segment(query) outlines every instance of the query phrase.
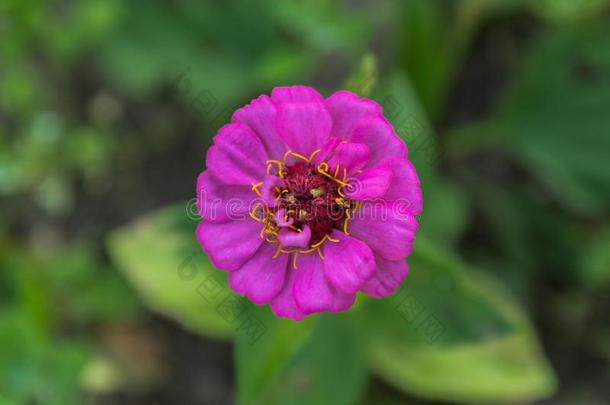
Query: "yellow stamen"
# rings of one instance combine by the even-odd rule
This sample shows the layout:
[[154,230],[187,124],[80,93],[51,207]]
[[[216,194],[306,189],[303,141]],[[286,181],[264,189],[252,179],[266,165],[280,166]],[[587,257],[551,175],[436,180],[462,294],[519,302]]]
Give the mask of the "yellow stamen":
[[346,235],[350,235],[348,231],[348,222],[351,218],[349,209],[345,210],[346,218],[344,221],[343,230],[345,234]]
[[264,222],[264,218],[260,218],[262,217],[256,215],[255,213],[256,207],[254,207],[252,211],[249,212],[249,214],[255,221],[260,222]]
[[297,267],[297,260],[298,252],[295,252],[293,258],[293,263],[292,261],[293,267],[296,271]]
[[303,160],[307,162],[308,162],[311,160],[306,157],[298,153],[291,151],[293,150],[289,150],[284,154],[283,161],[283,165],[286,165],[286,159],[287,159],[289,155],[295,156],[295,157]]
[[330,241],[331,242],[337,243],[340,242],[338,239],[335,239],[331,237],[328,235],[326,235],[326,239]]
[[261,194],[259,190],[258,189],[263,183],[264,182],[259,182],[257,183],[252,183],[252,191],[253,191],[259,196],[261,196]]
[[335,171],[333,175],[336,179],[337,178],[340,167],[338,164],[335,169]]
[[273,255],[272,259],[276,259],[281,253],[282,247],[280,243],[278,243],[278,247],[274,255]]
[[283,167],[284,163],[281,161],[272,159],[266,161],[267,167],[267,174],[269,175],[270,168],[274,165],[278,166],[277,167],[277,173],[276,173],[279,177],[283,177]]
[[319,188],[315,188],[310,190],[311,195],[315,198],[321,197],[321,196],[325,194],[324,186]]
[[313,151],[308,160],[310,162],[311,162],[315,155],[319,153],[321,150],[322,149],[317,149]]
[[322,245],[324,242],[328,237],[328,235],[325,235],[320,241],[315,244],[311,245],[312,248],[316,248]]
[[347,202],[342,198],[344,197],[340,197],[335,199],[335,203],[344,207],[349,207],[349,202]]
[[343,186],[346,186],[347,184],[331,175],[327,172],[329,168],[327,163],[326,162],[322,162],[322,163],[318,165],[317,170],[319,173],[329,178],[334,181]]
[[300,154],[293,152],[291,152],[292,155],[296,157],[305,161],[309,162],[309,159],[306,157]]

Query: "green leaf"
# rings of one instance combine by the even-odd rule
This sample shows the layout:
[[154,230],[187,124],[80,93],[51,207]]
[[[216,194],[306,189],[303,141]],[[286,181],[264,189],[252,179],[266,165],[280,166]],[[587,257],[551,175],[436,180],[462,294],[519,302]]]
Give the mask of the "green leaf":
[[448,348],[412,347],[407,344],[386,346],[380,343],[372,348],[373,368],[388,382],[408,392],[427,398],[469,403],[485,403],[503,401],[528,401],[549,396],[554,390],[555,383],[550,373],[545,371],[547,366],[538,346],[533,344],[533,338],[525,333],[516,333],[506,337]]
[[504,281],[510,284],[512,289],[526,293],[538,276],[544,273],[545,268],[553,268],[553,278],[567,284],[573,284],[581,278],[581,272],[577,259],[581,254],[584,238],[577,236],[582,232],[574,221],[567,216],[559,207],[551,207],[528,187],[514,185],[510,189],[483,175],[463,176],[466,188],[472,190],[470,194],[474,203],[492,232],[491,242],[493,249],[482,245],[474,255],[486,261],[485,265]]
[[605,285],[610,283],[610,229],[606,228],[597,234],[591,243],[588,245],[583,254],[582,277],[587,286],[594,287]]
[[539,399],[550,395],[555,389],[554,375],[544,358],[530,323],[521,309],[501,287],[483,274],[471,271],[458,259],[448,254],[420,236],[409,259],[410,273],[405,284],[389,300],[369,302],[362,312],[362,321],[368,334],[370,362],[373,368],[382,378],[406,392],[427,398],[466,402],[510,401]]
[[453,58],[454,48],[446,45],[452,38],[446,39],[446,33],[449,22],[444,17],[445,6],[438,0],[414,0],[407,2],[402,2],[402,10],[404,22],[400,25],[401,53],[401,61],[408,72],[427,112],[430,116],[434,117],[438,114],[441,103],[442,95],[454,63]]
[[198,245],[195,235],[196,222],[188,218],[183,205],[162,209],[145,217],[132,224],[111,233],[108,242],[110,256],[150,308],[176,320],[195,332],[212,337],[230,337],[239,326],[238,317],[222,308],[239,303],[240,298],[228,290],[223,274],[213,267]]
[[480,28],[486,21],[501,14],[517,11],[528,3],[523,0],[455,0],[449,8],[445,0],[410,0],[401,2],[398,11],[401,15],[398,28],[399,48],[399,61],[409,74],[422,103],[434,123],[441,116],[454,81],[470,46]]
[[389,76],[375,93],[375,99],[384,107],[384,114],[392,124],[396,132],[405,142],[408,148],[409,159],[413,162],[422,186],[424,201],[424,209],[421,218],[421,232],[437,242],[447,245],[452,245],[462,233],[466,225],[469,214],[469,207],[463,191],[450,181],[439,178],[437,169],[441,158],[436,140],[436,135],[408,77],[400,72]]
[[80,382],[79,377],[91,349],[84,341],[47,336],[40,336],[38,321],[25,307],[5,307],[0,313],[0,388],[3,395],[19,404],[29,403],[62,404],[75,404]]
[[450,247],[454,246],[466,228],[468,224],[470,216],[469,202],[463,190],[455,183],[446,179],[437,179],[435,182],[428,184],[424,191],[424,210],[421,216],[419,234],[424,235],[437,242]]
[[607,39],[610,34],[610,26],[591,24],[587,27],[548,32],[532,44],[521,69],[516,72],[514,82],[494,117],[488,121],[464,128],[448,137],[450,141],[447,149],[454,155],[476,152],[491,147],[504,148],[547,187],[548,191],[565,205],[585,215],[593,216],[607,211],[610,194],[610,173],[607,169],[607,163],[610,157],[610,138],[603,135],[610,131],[610,118],[606,106],[610,104],[610,49]]
[[278,45],[262,54],[259,61],[255,66],[254,72],[256,77],[253,80],[257,83],[257,87],[262,92],[267,92],[279,83],[296,83],[302,80],[315,65],[315,59],[311,52],[306,50],[289,46],[280,46]]
[[603,11],[608,9],[608,0],[582,0],[578,1],[570,0],[538,0],[540,1],[531,2],[530,6],[534,12],[551,22],[559,24],[566,24],[586,21],[598,16],[602,15]]
[[317,0],[306,2],[289,0],[280,2],[272,2],[269,10],[272,14],[273,19],[281,29],[290,32],[311,48],[319,49],[329,52],[340,50],[358,50],[362,47],[362,43],[366,40],[371,29],[371,22],[363,15],[358,13],[352,8],[342,3],[328,0]]
[[409,158],[415,166],[424,190],[428,182],[434,181],[434,175],[440,159],[434,132],[430,123],[409,78],[401,73],[393,73],[382,83],[374,95],[375,100],[384,108],[384,116],[389,120],[398,136],[405,141],[408,148]]
[[[136,95],[150,95],[161,85],[168,84],[174,92],[208,121],[214,120],[228,105],[246,93],[251,82],[249,78],[250,70],[246,69],[243,60],[231,52],[218,52],[214,49],[228,48],[236,45],[216,43],[233,39],[230,34],[241,30],[232,30],[217,19],[213,22],[223,28],[216,32],[193,32],[193,27],[189,25],[187,16],[183,15],[159,2],[140,2],[131,2],[127,13],[133,16],[125,21],[113,40],[99,51],[98,62],[106,76],[122,88]],[[200,4],[204,13],[209,5]],[[254,23],[253,12],[248,22]],[[200,26],[208,26],[212,24],[203,24],[199,21]],[[209,13],[206,20],[212,20]],[[261,44],[267,43],[262,39]]]
[[[348,314],[329,315],[315,317],[318,321],[309,339],[303,345],[303,338],[310,332],[313,321],[306,325],[289,321],[279,321],[273,328],[279,328],[268,337],[263,336],[260,341],[250,347],[242,344],[237,340],[237,355],[239,395],[241,404],[298,405],[335,404],[342,405],[359,404],[366,382],[366,364],[358,331],[358,326]],[[269,362],[276,373],[272,376],[268,367]],[[255,376],[264,374],[262,383]],[[249,376],[250,381],[244,380]]]
[[237,368],[238,394],[239,403],[250,404],[254,403],[264,395],[273,381],[298,349],[300,348],[310,335],[314,324],[314,319],[310,318],[300,322],[275,318],[268,308],[259,308],[255,313],[264,331],[258,339],[252,339],[246,334],[239,334],[236,338],[235,356]]
[[370,97],[375,90],[378,79],[378,67],[377,60],[374,54],[369,53],[364,55],[360,60],[359,64],[349,77],[344,87],[345,89],[353,92],[362,97]]

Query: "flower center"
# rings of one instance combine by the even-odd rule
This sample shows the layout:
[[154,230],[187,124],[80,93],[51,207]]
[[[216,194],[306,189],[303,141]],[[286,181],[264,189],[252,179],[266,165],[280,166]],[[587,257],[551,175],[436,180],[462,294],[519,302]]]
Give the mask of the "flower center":
[[350,207],[351,203],[340,195],[338,190],[341,184],[319,173],[315,165],[303,161],[299,161],[293,165],[285,167],[283,178],[284,188],[279,191],[279,207],[285,210],[287,219],[294,219],[293,226],[301,231],[307,225],[311,231],[310,245],[314,246],[318,244],[335,228],[342,229],[346,218],[346,212]]
[[[261,182],[253,184],[252,188],[265,202],[259,203],[251,210],[250,215],[263,225],[260,235],[269,242],[278,244],[278,253],[307,253],[316,251],[323,257],[320,247],[326,241],[338,242],[329,235],[336,228],[348,235],[348,223],[352,211],[357,208],[357,203],[346,198],[342,191],[343,187],[351,187],[346,183],[347,171],[338,166],[331,169],[326,162],[315,164],[311,161],[318,150],[308,158],[291,151],[286,152],[283,161],[271,160],[267,162],[267,174],[275,169],[274,184]],[[295,163],[286,163],[290,156]]]

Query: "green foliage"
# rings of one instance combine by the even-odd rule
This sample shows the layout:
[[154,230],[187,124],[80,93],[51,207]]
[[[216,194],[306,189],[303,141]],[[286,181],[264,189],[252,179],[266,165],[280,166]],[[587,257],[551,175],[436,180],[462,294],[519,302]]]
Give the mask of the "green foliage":
[[465,230],[471,216],[470,211],[470,206],[464,191],[455,182],[444,179],[436,179],[434,186],[429,189],[425,197],[426,210],[433,214],[429,215],[423,214],[420,221],[421,227],[421,232],[437,242],[451,247],[455,245]]
[[532,2],[531,6],[533,10],[544,18],[554,23],[561,24],[566,24],[585,22],[592,19],[608,9],[609,4],[607,0],[583,0],[579,1],[561,0],[543,0]]
[[348,79],[345,84],[344,88],[357,94],[361,97],[370,97],[376,89],[378,78],[378,64],[377,60],[373,54],[366,54],[361,59],[358,65]]
[[610,281],[610,230],[604,229],[593,237],[583,256],[584,263],[582,265],[583,273],[582,278],[586,285],[592,288],[602,286],[606,286]]
[[75,404],[79,402],[80,375],[92,350],[91,344],[86,336],[81,333],[59,333],[60,326],[70,323],[76,332],[96,324],[135,317],[138,310],[137,304],[122,281],[118,279],[116,274],[97,265],[92,251],[84,246],[60,252],[41,252],[35,255],[27,255],[14,249],[9,257],[8,246],[0,248],[0,266],[3,270],[0,280],[2,287],[2,307],[0,314],[0,389],[7,398],[18,403],[42,402],[50,404]]
[[555,390],[555,383],[548,372],[548,368],[537,347],[533,345],[531,337],[523,332],[516,334],[475,344],[444,348],[412,347],[405,345],[385,345],[383,341],[371,351],[374,358],[374,367],[388,381],[407,392],[431,399],[450,399],[457,402],[474,403],[486,403],[504,401],[521,401],[547,397]]
[[[603,384],[610,354],[607,306],[610,283],[610,238],[607,215],[610,198],[609,144],[610,58],[608,0],[512,0],[248,1],[129,0],[35,1],[7,0],[0,2],[0,384],[0,404],[79,404],[90,400],[83,391],[144,389],[105,350],[101,343],[105,330],[142,316],[141,303],[193,333],[234,343],[237,402],[244,404],[475,403],[532,402],[555,394],[551,401],[570,403],[573,394],[583,403],[604,403]],[[183,204],[170,205],[135,219],[141,213],[190,195],[215,129],[227,122],[233,109],[278,85],[311,83],[327,95],[342,87],[378,101],[407,148],[422,182],[424,208],[407,280],[393,296],[377,301],[360,295],[349,313],[316,315],[299,322],[275,319],[267,307],[257,307],[228,290],[224,274],[215,270],[195,240],[195,225]],[[543,352],[548,352],[557,371],[550,366]],[[557,392],[556,371],[564,386]]]
[[[265,396],[271,385],[278,380],[278,375],[283,372],[286,364],[303,345],[311,334],[314,321],[310,319],[300,323],[284,320],[275,319],[267,307],[256,311],[259,320],[265,327],[265,333],[258,339],[253,341],[244,334],[237,336],[236,343],[235,359],[238,370],[237,378],[239,389],[239,402],[246,404],[255,403]],[[283,385],[283,379],[279,380]]]
[[529,2],[522,0],[458,0],[451,3],[450,8],[445,0],[407,0],[400,3],[401,18],[399,41],[400,63],[409,74],[418,95],[429,116],[434,120],[438,119],[442,112],[453,81],[456,75],[475,34],[486,21],[503,14],[509,14],[523,9]]
[[497,125],[504,136],[516,136],[513,148],[518,157],[550,186],[554,194],[575,208],[587,213],[593,214],[605,209],[610,193],[610,176],[604,168],[608,158],[608,138],[599,136],[600,131],[610,131],[610,122],[603,106],[610,102],[610,82],[606,79],[610,73],[610,50],[603,46],[610,32],[607,27],[595,25],[587,29],[549,34],[533,47],[521,74],[499,114]]
[[205,335],[219,338],[231,336],[235,328],[223,315],[218,306],[230,294],[223,276],[211,264],[195,241],[195,222],[187,217],[183,206],[175,206],[142,219],[134,225],[115,231],[110,237],[108,244],[110,253],[117,264],[146,303],[152,308],[180,322],[186,327]]
[[[251,345],[245,344],[241,338],[236,341],[236,363],[239,370],[245,370],[243,374],[238,375],[239,403],[246,404],[325,404],[330,402],[338,404],[350,404],[357,403],[362,395],[366,380],[366,364],[363,355],[363,347],[358,335],[358,325],[346,315],[333,316],[318,316],[300,323],[270,318],[266,320],[270,325],[271,330],[261,337],[261,341]],[[315,329],[311,330],[315,321]]]
[[[354,48],[366,40],[367,22],[361,17],[344,13],[335,2],[322,0],[305,2],[292,1],[276,2],[266,1],[254,3],[241,0],[232,2],[199,2],[192,4],[182,0],[170,11],[161,6],[159,1],[135,1],[130,4],[130,18],[98,59],[111,79],[122,87],[139,94],[152,91],[162,84],[173,83],[188,68],[188,79],[195,92],[208,91],[222,108],[255,90],[267,90],[278,83],[287,84],[307,75],[316,56],[325,52]],[[277,34],[285,30],[299,38],[301,49]]]
[[457,259],[420,236],[409,262],[411,270],[405,286],[384,302],[372,302],[362,314],[371,343],[370,358],[373,370],[389,382],[401,389],[429,398],[455,400],[466,403],[527,400],[545,397],[554,391],[555,383],[553,374],[542,354],[534,332],[524,312],[500,286],[482,273],[473,272]]
[[281,27],[289,30],[304,40],[307,45],[327,51],[341,50],[345,49],[352,50],[366,40],[369,22],[362,15],[358,15],[340,3],[330,0],[312,0],[304,2],[295,0],[279,2],[268,1],[266,5],[269,9],[271,14]]
[[605,168],[608,160],[608,138],[599,135],[610,130],[610,122],[604,108],[610,101],[610,49],[604,45],[610,32],[607,26],[594,24],[585,28],[549,32],[532,45],[521,68],[495,116],[485,123],[477,123],[458,132],[453,139],[452,149],[462,148],[470,151],[488,146],[505,147],[538,178],[545,183],[556,199],[585,215],[594,215],[607,210],[607,202],[610,195],[610,174]]

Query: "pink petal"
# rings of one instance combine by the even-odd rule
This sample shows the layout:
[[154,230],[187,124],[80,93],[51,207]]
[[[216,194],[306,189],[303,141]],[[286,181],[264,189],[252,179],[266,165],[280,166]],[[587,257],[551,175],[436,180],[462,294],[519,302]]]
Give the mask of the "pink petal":
[[254,303],[258,305],[269,303],[280,291],[284,284],[286,272],[288,267],[289,255],[285,254],[280,254],[277,258],[273,258],[277,248],[276,244],[268,243],[264,242],[259,248],[252,258],[246,262],[243,266],[236,270],[229,273],[228,280],[229,286],[235,291],[246,296]]
[[352,140],[353,131],[358,124],[365,118],[373,116],[378,116],[382,114],[382,109],[378,104],[371,100],[358,97],[357,95],[348,91],[342,90],[333,94],[325,100],[325,104],[332,117],[333,125],[331,135],[338,136],[345,140]]
[[277,211],[274,216],[276,224],[280,227],[288,227],[294,223],[294,218],[291,217],[286,219],[286,209],[281,208]]
[[324,270],[326,277],[332,286],[338,290],[345,293],[354,293],[360,289],[363,285],[373,274],[375,270],[375,259],[371,250],[364,242],[346,235],[342,232],[336,230],[331,233],[331,237],[339,240],[339,242],[332,242],[328,241],[323,245],[324,263]]
[[[300,309],[297,305],[293,294],[294,282],[296,278],[296,272],[289,263],[287,271],[285,284],[279,294],[275,297],[271,303],[271,309],[276,316],[283,318],[287,318],[295,320],[302,320],[305,314]],[[290,257],[290,254],[285,256]]]
[[346,310],[350,308],[354,303],[356,298],[356,294],[348,294],[336,293],[334,297],[332,308],[329,312],[341,312]]
[[287,249],[292,248],[301,248],[303,249],[308,248],[311,236],[311,231],[309,226],[305,225],[301,231],[299,232],[289,228],[285,228],[281,229],[278,235],[278,239],[280,243],[283,247]]
[[197,183],[197,203],[198,211],[202,218],[208,221],[215,222],[225,222],[232,219],[244,219],[247,217],[253,201],[257,196],[252,190],[250,186],[236,186],[223,184],[217,179],[207,170],[199,175]]
[[364,201],[361,206],[354,211],[348,225],[348,230],[351,235],[364,242],[376,253],[390,260],[397,260],[402,259],[411,253],[413,243],[418,226],[415,217],[392,202],[376,202],[368,203]]
[[232,123],[239,123],[247,125],[258,137],[261,141],[270,159],[281,160],[287,148],[285,144],[277,133],[275,123],[277,111],[276,107],[269,97],[265,95],[262,95],[253,100],[247,105],[235,111],[232,118]]
[[300,102],[296,103],[286,103],[282,104],[278,107],[277,126],[279,135],[292,150],[303,155],[308,156],[316,149],[320,148],[325,145],[328,140],[331,126],[331,119],[329,114],[322,103],[318,102]]
[[369,148],[365,145],[361,143],[341,142],[343,143],[338,144],[332,156],[327,162],[332,172],[334,172],[335,167],[339,165],[341,174],[345,168],[348,174],[351,174],[365,166],[369,159]]
[[331,137],[325,144],[321,149],[320,152],[315,155],[311,162],[317,165],[323,162],[327,162],[330,158],[339,144],[343,142],[341,138],[337,137]]
[[213,173],[215,177],[227,184],[240,185],[249,185],[259,181],[265,176],[267,155],[261,142],[255,134],[246,125],[233,123],[223,126],[214,139],[214,144],[209,150],[207,156],[207,167]]
[[395,158],[387,163],[393,172],[392,180],[385,195],[382,197],[387,201],[394,201],[399,202],[405,207],[414,215],[418,215],[422,213],[423,201],[421,187],[418,176],[414,167],[410,161],[404,158]]
[[333,312],[347,309],[351,304],[355,298],[355,294],[345,294],[335,290],[334,288],[330,286],[324,274],[324,264],[321,258],[315,253],[309,253],[307,254],[300,254],[297,261],[296,278],[294,283],[293,292],[297,305],[303,313],[307,314],[326,311]]
[[263,184],[260,186],[259,190],[261,194],[260,198],[270,207],[274,207],[279,204],[276,195],[275,188],[283,185],[282,179],[276,176],[266,176],[263,180]]
[[323,97],[314,89],[310,87],[301,85],[294,85],[296,86],[277,87],[272,90],[271,99],[277,105],[287,102],[309,102],[313,101],[318,102],[323,102]]
[[245,262],[253,256],[263,241],[259,235],[262,225],[249,217],[244,220],[235,220],[224,223],[214,223],[206,221],[202,221],[198,226],[196,231],[199,242],[209,257],[211,261],[218,269],[231,271],[235,270],[242,266]]
[[360,200],[377,198],[383,196],[388,190],[392,179],[393,173],[389,165],[383,164],[373,168],[367,169],[353,177],[348,179],[349,185],[343,188],[343,193],[351,199]]
[[395,261],[388,260],[377,254],[375,257],[377,268],[373,276],[366,282],[362,288],[362,291],[366,294],[378,298],[385,297],[392,294],[403,281],[408,273],[408,264],[404,259]]
[[373,166],[378,164],[385,160],[396,157],[407,158],[407,149],[405,144],[396,134],[392,126],[381,116],[373,116],[364,120],[354,129],[352,141],[365,144],[370,148],[369,166]]

